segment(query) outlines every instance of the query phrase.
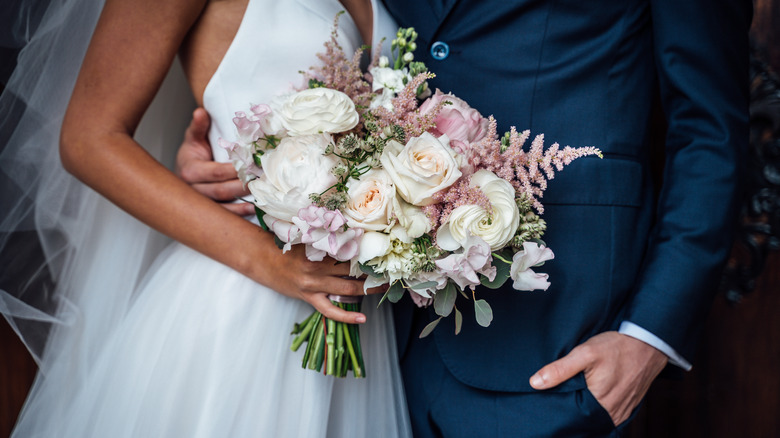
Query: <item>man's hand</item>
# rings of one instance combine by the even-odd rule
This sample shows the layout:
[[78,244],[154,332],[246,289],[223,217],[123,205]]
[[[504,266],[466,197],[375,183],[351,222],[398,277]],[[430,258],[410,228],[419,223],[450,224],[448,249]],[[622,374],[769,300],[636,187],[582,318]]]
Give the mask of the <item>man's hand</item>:
[[552,388],[573,377],[580,372],[584,372],[588,388],[594,396],[610,415],[614,424],[618,425],[627,420],[634,408],[639,404],[655,378],[665,366],[668,360],[667,356],[655,348],[635,338],[615,332],[606,332],[595,336],[575,348],[566,356],[545,366],[530,378],[531,386],[537,390]]
[[206,111],[201,107],[194,111],[192,120],[185,133],[185,138],[176,156],[176,172],[180,178],[189,184],[198,192],[221,203],[225,208],[234,213],[244,216],[254,214],[254,206],[250,203],[231,203],[236,199],[247,195],[248,191],[237,177],[237,174],[232,164],[214,162],[210,146],[207,137],[210,119]]

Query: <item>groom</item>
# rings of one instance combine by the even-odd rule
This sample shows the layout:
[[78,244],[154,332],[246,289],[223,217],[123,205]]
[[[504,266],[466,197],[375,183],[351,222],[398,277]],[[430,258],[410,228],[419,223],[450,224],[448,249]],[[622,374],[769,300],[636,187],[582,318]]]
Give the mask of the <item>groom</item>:
[[[738,191],[736,186],[747,141],[747,35],[751,14],[750,0],[625,0],[493,1],[485,0],[385,0],[388,8],[400,25],[418,30],[418,57],[437,75],[430,86],[454,93],[486,115],[493,114],[504,131],[512,124],[563,145],[599,147],[605,159],[578,159],[552,180],[543,200],[548,230],[544,238],[557,257],[543,267],[553,285],[545,292],[490,291],[477,289],[477,294],[491,303],[495,317],[489,329],[477,326],[465,300],[456,303],[464,313],[462,332],[456,337],[446,320],[425,340],[416,337],[433,316],[430,311],[409,312],[411,305],[396,307],[399,348],[414,432],[416,437],[535,436],[616,436],[666,362],[689,370],[696,339],[730,243],[730,225]],[[649,150],[651,101],[658,90],[669,127],[664,151]],[[663,181],[655,190],[649,167],[651,157],[665,154]],[[188,156],[195,149],[184,148],[179,158],[183,168],[191,166]],[[198,172],[190,170],[190,182],[196,181]]]

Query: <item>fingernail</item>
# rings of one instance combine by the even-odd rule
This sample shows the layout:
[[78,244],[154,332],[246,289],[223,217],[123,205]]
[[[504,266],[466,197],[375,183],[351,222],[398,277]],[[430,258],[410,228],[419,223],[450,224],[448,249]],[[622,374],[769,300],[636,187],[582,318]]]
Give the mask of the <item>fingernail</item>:
[[532,387],[539,388],[543,388],[544,386],[544,379],[538,374],[536,374],[531,377],[530,382]]
[[366,317],[362,315],[355,317],[356,324],[357,323],[365,323],[366,321]]

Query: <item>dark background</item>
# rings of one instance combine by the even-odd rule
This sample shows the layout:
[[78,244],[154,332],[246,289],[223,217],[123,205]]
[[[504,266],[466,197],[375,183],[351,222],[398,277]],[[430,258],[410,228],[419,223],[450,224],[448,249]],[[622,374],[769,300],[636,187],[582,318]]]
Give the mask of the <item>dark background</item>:
[[[753,270],[748,277],[756,282],[740,289],[745,295],[727,294],[734,279],[725,281],[725,286],[715,299],[691,373],[675,373],[658,379],[652,386],[627,435],[633,438],[660,437],[780,437],[780,253],[766,243],[780,231],[767,226],[752,243],[764,249],[759,258],[738,240],[728,266],[738,270],[744,264]],[[0,437],[8,436],[35,375],[37,367],[4,319],[0,324]],[[754,0],[755,10],[752,33],[757,56],[770,69],[780,73],[780,0]],[[10,73],[20,45],[19,41],[0,38],[0,88]],[[771,106],[777,125],[756,134],[757,141],[774,141],[776,150],[780,145],[780,91],[772,95],[778,104]],[[24,3],[34,16],[36,2],[15,0],[13,4],[3,4],[2,17],[16,16],[15,9]],[[771,213],[764,213],[741,221],[744,226],[757,221],[771,222]],[[776,155],[761,158],[780,164]],[[0,28],[7,28],[6,18],[0,18]],[[759,165],[752,172],[762,172]],[[765,76],[754,80],[767,80]]]

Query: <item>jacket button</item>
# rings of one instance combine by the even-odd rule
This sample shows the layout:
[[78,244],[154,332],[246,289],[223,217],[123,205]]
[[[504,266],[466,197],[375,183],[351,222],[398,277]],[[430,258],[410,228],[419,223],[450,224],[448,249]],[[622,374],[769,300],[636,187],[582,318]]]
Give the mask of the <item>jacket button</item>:
[[433,43],[431,47],[430,52],[433,58],[437,60],[443,60],[447,58],[450,52],[450,48],[446,43],[439,41]]

